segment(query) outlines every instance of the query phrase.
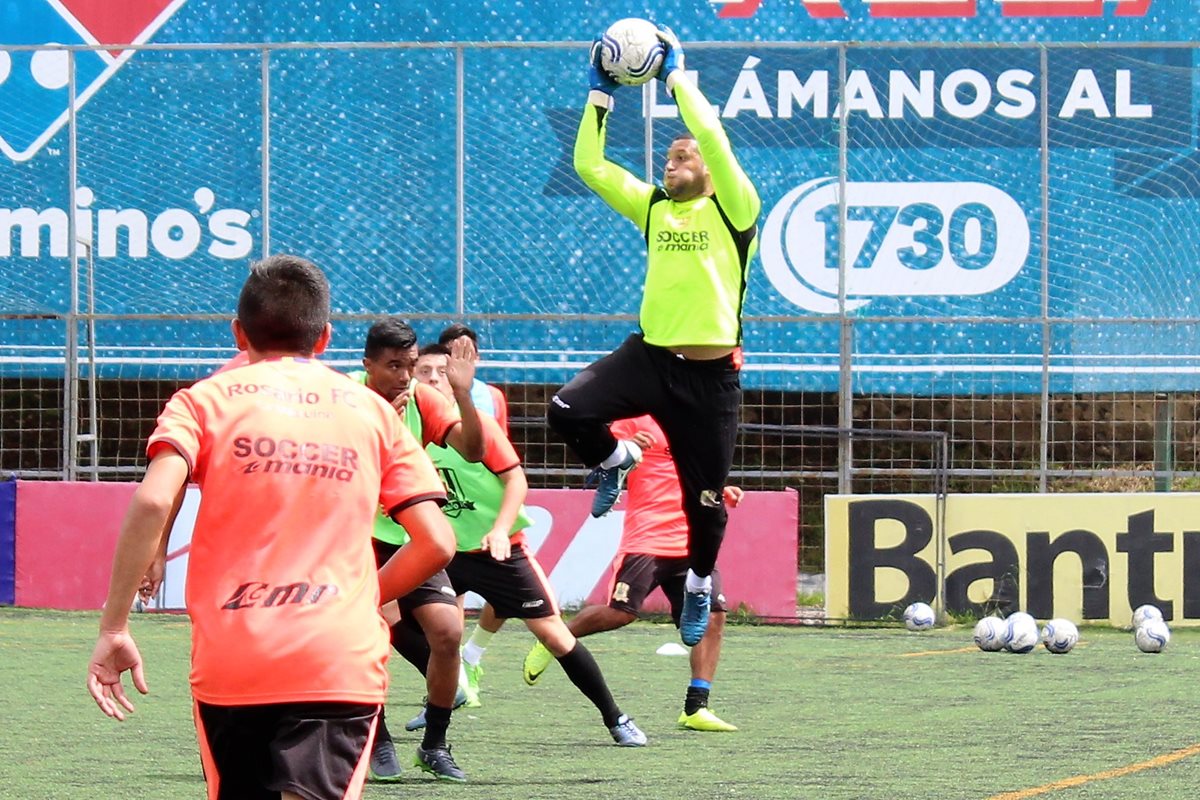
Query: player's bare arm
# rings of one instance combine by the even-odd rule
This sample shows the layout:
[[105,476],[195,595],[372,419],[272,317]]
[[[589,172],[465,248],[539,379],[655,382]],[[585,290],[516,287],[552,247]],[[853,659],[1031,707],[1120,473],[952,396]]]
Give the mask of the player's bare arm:
[[108,593],[100,623],[100,632],[88,666],[87,687],[101,711],[112,718],[124,720],[124,711],[133,712],[135,707],[125,694],[121,681],[122,672],[131,671],[135,688],[144,695],[148,692],[139,651],[128,629],[130,605],[167,531],[166,527],[176,501],[187,480],[189,469],[187,461],[175,450],[163,450],[154,457],[128,508],[117,543]]
[[510,535],[519,513],[528,493],[528,483],[524,472],[520,465],[501,473],[497,476],[503,484],[503,494],[497,516],[492,528],[482,541],[482,547],[490,553],[494,559],[501,561],[506,560],[511,554],[511,546]]
[[638,430],[629,438],[643,451],[651,449],[656,446],[657,441],[653,434],[647,431]]
[[447,364],[446,375],[461,416],[461,422],[452,427],[446,438],[446,442],[468,461],[477,462],[483,459],[485,451],[484,436],[478,413],[470,394],[475,375],[475,346],[468,337],[461,337],[450,344],[450,354]]
[[454,533],[437,503],[429,499],[406,507],[393,516],[394,520],[405,528],[411,538],[381,568],[378,573],[382,604],[397,599],[411,592],[428,578],[446,565],[455,554],[456,544]]
[[165,567],[171,532],[186,493],[186,485],[181,487],[176,497],[170,514],[165,524],[158,548],[151,564],[143,578],[137,593],[145,600],[152,598],[158,591],[165,575]]

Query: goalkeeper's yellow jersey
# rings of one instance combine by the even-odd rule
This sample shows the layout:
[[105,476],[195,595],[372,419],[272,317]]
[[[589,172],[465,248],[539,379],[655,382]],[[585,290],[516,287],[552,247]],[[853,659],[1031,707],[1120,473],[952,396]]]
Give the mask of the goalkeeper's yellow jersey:
[[585,109],[574,146],[574,167],[585,183],[609,205],[640,228],[647,243],[647,270],[639,320],[646,343],[664,347],[697,345],[734,346],[741,344],[741,315],[746,291],[749,262],[757,248],[757,219],[762,206],[756,190],[738,162],[716,113],[697,87],[680,73],[673,73],[670,83],[681,117],[696,141],[712,180],[714,194],[682,202],[672,201],[661,188],[636,178],[631,172],[605,158],[606,119],[611,99],[602,93],[593,92]]

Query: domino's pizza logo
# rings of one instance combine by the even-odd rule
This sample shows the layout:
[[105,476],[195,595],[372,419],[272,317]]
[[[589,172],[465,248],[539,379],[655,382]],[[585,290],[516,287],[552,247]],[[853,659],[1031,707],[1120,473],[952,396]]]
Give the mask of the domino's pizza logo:
[[[110,0],[25,0],[9,5],[0,19],[0,42],[9,45],[48,45],[43,49],[0,50],[0,152],[17,162],[31,159],[65,126],[69,117],[70,52],[55,46],[145,43],[187,0],[122,0],[118,14]],[[75,52],[75,111],[79,110],[137,51],[118,48]]]

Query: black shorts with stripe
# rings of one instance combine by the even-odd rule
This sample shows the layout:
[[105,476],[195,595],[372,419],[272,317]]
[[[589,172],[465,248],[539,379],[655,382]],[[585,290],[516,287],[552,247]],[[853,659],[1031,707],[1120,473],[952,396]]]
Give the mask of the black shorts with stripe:
[[505,618],[532,619],[556,616],[560,612],[552,589],[537,560],[522,542],[513,546],[510,557],[503,561],[496,560],[486,551],[457,552],[445,569],[456,592],[460,594],[470,591],[476,592],[492,605],[498,616]]
[[[412,591],[396,601],[402,612],[410,612],[417,608],[433,603],[456,605],[456,594],[447,575],[445,570],[440,570]],[[402,546],[376,539],[372,539],[377,568],[381,568]]]
[[332,702],[310,702],[233,706],[217,706],[196,701],[194,711],[209,800],[278,800],[281,792],[290,792],[308,800],[339,800],[359,794],[365,780],[372,740],[381,706]]
[[[646,598],[656,587],[660,587],[670,604],[672,618],[677,627],[679,623],[689,562],[687,557],[672,558],[643,554],[625,554],[614,564],[614,574],[610,586],[608,607],[632,614],[638,614]],[[726,611],[719,570],[715,568],[712,573],[712,588],[711,611],[718,613]]]

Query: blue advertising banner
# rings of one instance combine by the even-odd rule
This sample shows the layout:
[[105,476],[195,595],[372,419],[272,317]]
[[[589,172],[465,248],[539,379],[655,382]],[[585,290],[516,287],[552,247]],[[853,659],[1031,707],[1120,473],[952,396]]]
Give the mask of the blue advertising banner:
[[[66,332],[43,321],[78,310],[110,317],[95,327],[98,371],[120,377],[171,376],[171,365],[228,353],[227,318],[248,262],[266,251],[308,254],[330,274],[339,315],[407,314],[428,320],[426,334],[463,315],[505,315],[485,323],[492,359],[526,380],[556,381],[617,344],[634,324],[588,318],[637,314],[644,259],[640,233],[587,191],[571,167],[571,149],[585,93],[584,44],[619,16],[646,16],[671,24],[688,46],[688,65],[720,115],[763,200],[759,252],[746,297],[747,384],[828,392],[836,387],[841,314],[855,318],[855,392],[1037,392],[1047,358],[1052,391],[1200,388],[1200,358],[1193,355],[1200,258],[1196,48],[1173,41],[1200,23],[1200,9],[1182,0],[730,0],[663,9],[622,2],[392,2],[351,9],[323,0],[284,4],[205,0],[119,0],[32,0],[0,10],[0,373],[61,374]],[[661,85],[618,92],[608,138],[609,156],[650,179],[681,121]],[[337,334],[334,346],[353,359],[359,340]],[[50,44],[114,47],[69,51]]]

